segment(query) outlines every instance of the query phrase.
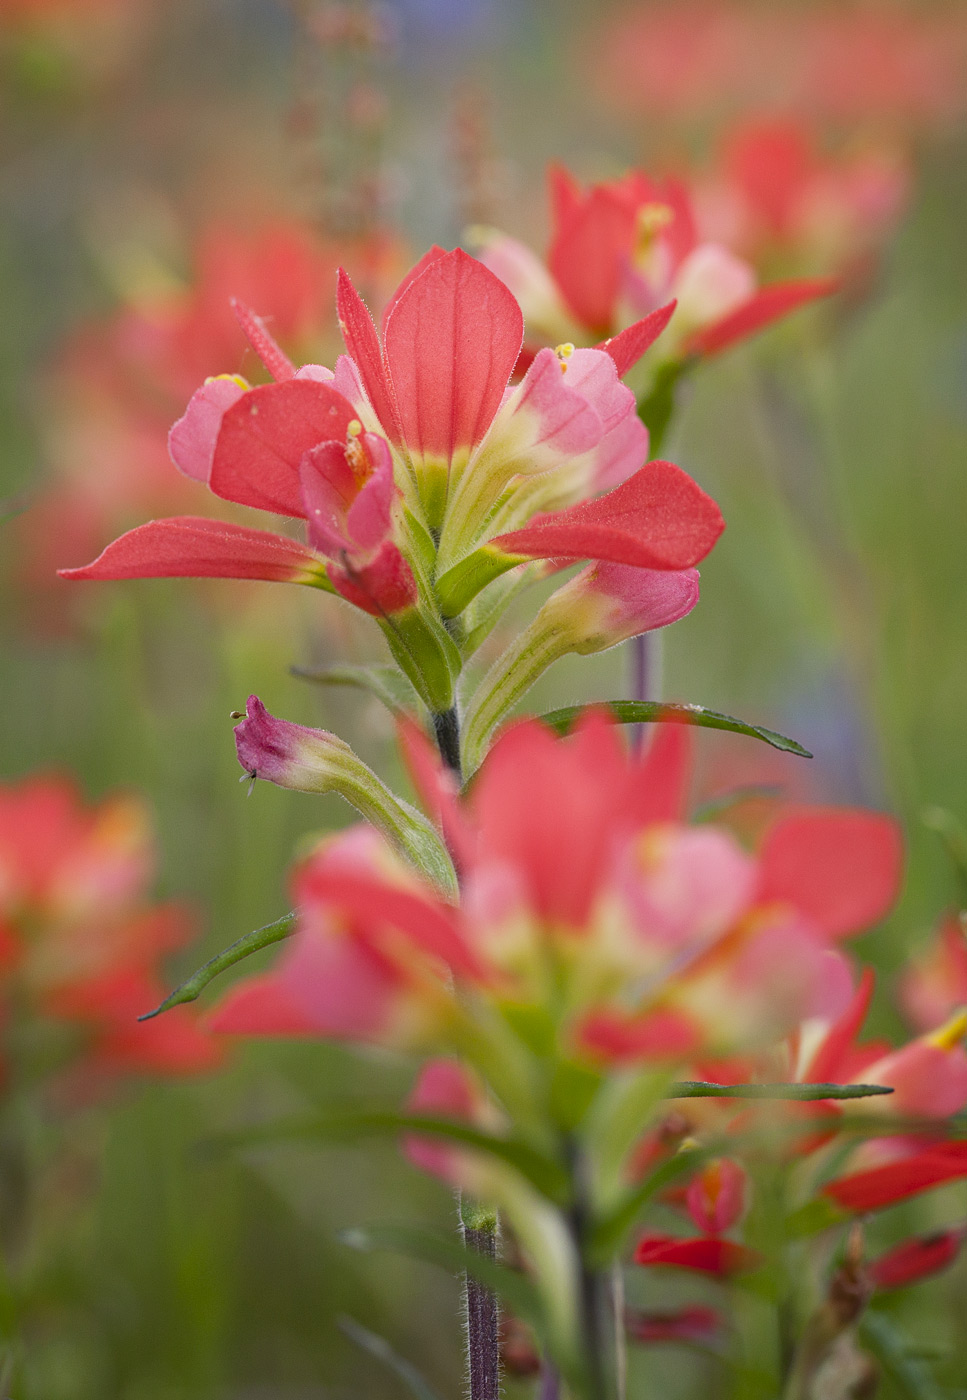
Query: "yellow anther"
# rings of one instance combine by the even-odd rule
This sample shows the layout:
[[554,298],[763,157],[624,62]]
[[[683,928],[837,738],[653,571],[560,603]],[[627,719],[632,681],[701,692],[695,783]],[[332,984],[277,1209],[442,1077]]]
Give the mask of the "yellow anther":
[[651,203],[642,206],[637,212],[637,226],[635,244],[635,252],[636,260],[646,257],[651,250],[656,236],[674,220],[674,212],[669,205],[658,203]]
[[245,378],[238,374],[218,374],[220,375],[208,376],[204,381],[204,385],[224,380],[229,380],[235,383],[244,391],[248,391],[252,387]]
[[677,1150],[680,1153],[688,1151],[693,1151],[699,1148],[701,1145],[698,1139],[691,1136],[689,1136],[682,1139]]
[[360,420],[356,419],[351,419],[347,426],[347,438],[356,438],[360,436],[363,430]]
[[967,1008],[962,1008],[954,1013],[946,1023],[928,1037],[928,1042],[942,1050],[950,1050],[956,1047],[967,1035]]
[[573,343],[567,342],[555,347],[555,353],[561,363],[562,372],[566,371],[567,362],[574,353],[575,347]]

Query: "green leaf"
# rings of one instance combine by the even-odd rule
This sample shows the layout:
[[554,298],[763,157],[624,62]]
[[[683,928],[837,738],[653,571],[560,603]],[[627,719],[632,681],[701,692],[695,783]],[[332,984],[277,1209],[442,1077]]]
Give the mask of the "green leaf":
[[791,1239],[806,1238],[841,1224],[850,1217],[828,1197],[817,1197],[790,1214],[786,1223],[787,1234]]
[[880,1311],[868,1310],[859,1321],[859,1335],[904,1400],[945,1400],[945,1393],[922,1358],[916,1355],[907,1338],[898,1330],[893,1322]]
[[297,917],[294,911],[273,922],[242,937],[207,962],[168,996],[157,1008],[139,1017],[139,1021],[147,1021],[176,1006],[193,1002],[213,979],[251,954],[286,938],[294,931]]
[[342,1231],[339,1237],[346,1246],[365,1252],[392,1252],[434,1264],[452,1273],[468,1273],[503,1299],[518,1317],[531,1324],[541,1336],[544,1332],[544,1318],[537,1290],[527,1278],[462,1245],[455,1237],[444,1236],[420,1226],[404,1224],[386,1224]]
[[398,1354],[386,1339],[364,1327],[349,1316],[343,1315],[337,1319],[337,1324],[342,1332],[359,1347],[392,1371],[402,1382],[415,1400],[439,1400],[439,1398],[413,1364]]
[[370,693],[382,702],[393,715],[411,712],[422,704],[420,698],[407,679],[396,667],[389,665],[378,665],[368,666],[347,664],[318,669],[291,667],[291,674],[298,678],[322,685],[354,688]]
[[697,705],[666,704],[652,701],[613,700],[564,707],[540,716],[543,722],[562,734],[567,734],[579,718],[590,710],[606,708],[617,723],[630,724],[659,722],[688,724],[737,733],[756,738],[779,750],[808,758],[814,756],[797,742],[765,727],[751,724]]
[[653,459],[660,454],[675,408],[678,382],[691,366],[692,359],[686,358],[664,362],[656,371],[650,393],[637,403],[638,415],[649,430],[649,454]]
[[568,1178],[563,1166],[519,1139],[489,1134],[468,1124],[432,1115],[408,1114],[390,1110],[363,1111],[347,1110],[308,1118],[288,1119],[248,1128],[227,1131],[207,1141],[217,1147],[245,1147],[287,1139],[307,1139],[330,1142],[353,1141],[372,1136],[412,1133],[441,1138],[484,1153],[509,1165],[546,1197],[559,1202],[567,1196]]
[[957,879],[959,899],[962,905],[967,906],[967,831],[957,817],[949,810],[939,807],[932,807],[923,812],[921,819],[924,825],[940,835]]
[[591,1106],[581,1130],[582,1137],[586,1140],[595,1173],[594,1187],[596,1196],[606,1204],[611,1203],[621,1186],[627,1155],[640,1140],[658,1104],[666,1097],[669,1086],[669,1076],[664,1072],[652,1068],[642,1071],[631,1071],[607,1078]]
[[894,1090],[887,1086],[870,1084],[796,1083],[755,1083],[723,1085],[698,1081],[684,1081],[672,1084],[666,1096],[671,1099],[694,1098],[724,1098],[804,1101],[857,1099],[892,1094]]

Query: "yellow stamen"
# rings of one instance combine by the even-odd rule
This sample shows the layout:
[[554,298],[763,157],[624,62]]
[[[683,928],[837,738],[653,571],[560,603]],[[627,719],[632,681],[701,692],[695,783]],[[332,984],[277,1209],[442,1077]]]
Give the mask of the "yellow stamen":
[[568,342],[558,345],[555,349],[555,353],[561,363],[562,373],[566,371],[567,362],[574,353],[575,347],[573,343]]
[[946,1023],[928,1037],[928,1042],[942,1050],[950,1050],[956,1047],[967,1035],[967,1008],[962,1008],[954,1013]]
[[347,438],[356,438],[360,436],[363,430],[360,420],[356,419],[351,419],[347,426]]
[[651,203],[642,206],[638,211],[635,247],[635,260],[644,259],[649,253],[656,237],[661,231],[674,221],[674,212],[669,205],[658,203]]

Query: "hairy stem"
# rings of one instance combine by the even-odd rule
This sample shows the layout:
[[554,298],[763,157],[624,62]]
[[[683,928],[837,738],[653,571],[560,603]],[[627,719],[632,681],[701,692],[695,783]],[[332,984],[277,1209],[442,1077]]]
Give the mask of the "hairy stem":
[[[468,1393],[471,1400],[499,1400],[500,1388],[499,1343],[499,1308],[495,1294],[467,1274],[465,1280],[465,1295],[467,1320],[468,1374]],[[497,1237],[495,1228],[476,1228],[464,1225],[464,1239],[467,1247],[495,1262],[497,1255]]]
[[460,749],[460,723],[457,709],[455,704],[450,709],[433,714],[434,732],[439,752],[444,763],[456,776],[462,782],[462,769]]

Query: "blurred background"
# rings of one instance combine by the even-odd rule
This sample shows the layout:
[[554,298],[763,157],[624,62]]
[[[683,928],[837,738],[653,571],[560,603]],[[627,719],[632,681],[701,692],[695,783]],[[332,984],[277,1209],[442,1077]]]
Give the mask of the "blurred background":
[[[188,902],[194,935],[155,972],[167,986],[240,934],[286,912],[286,870],[306,835],[350,819],[337,801],[239,784],[229,715],[256,691],[275,714],[334,729],[401,784],[388,717],[359,693],[321,691],[289,669],[380,655],[344,605],[312,591],[243,584],[143,583],[77,588],[54,578],[56,567],[85,563],[122,529],[157,514],[215,512],[221,504],[178,476],[166,457],[165,433],[205,374],[259,373],[226,304],[233,293],[251,302],[296,359],[334,360],[334,268],[345,263],[376,307],[431,241],[453,247],[472,226],[498,226],[542,251],[549,231],[544,166],[561,160],[583,180],[614,177],[635,166],[688,181],[702,227],[754,261],[763,277],[837,273],[844,293],[711,363],[690,378],[664,450],[720,501],[729,528],[704,568],[702,605],[664,639],[664,698],[700,703],[792,734],[817,755],[810,765],[728,736],[703,736],[698,798],[761,782],[798,797],[879,806],[899,814],[909,836],[909,877],[900,909],[862,948],[881,971],[878,1028],[898,1031],[891,980],[958,893],[941,844],[921,818],[937,805],[967,819],[967,7],[963,3],[503,0],[0,0],[0,777],[6,790],[33,773],[73,775],[79,803],[138,793],[157,831],[143,898]],[[445,1396],[458,1394],[461,1343],[456,1284],[422,1266],[346,1250],[337,1231],[370,1220],[454,1216],[447,1193],[405,1164],[392,1147],[211,1149],[210,1131],[346,1098],[398,1103],[412,1068],[316,1045],[248,1044],[189,1074],[126,1072],[88,1094],[55,1082],[19,1044],[8,1047],[0,1159],[9,1140],[34,1187],[9,1204],[0,1330],[26,1339],[4,1376],[11,1395],[37,1400],[235,1400],[401,1395],[398,1381],[338,1330],[344,1314],[390,1337]],[[618,651],[554,668],[534,698],[538,708],[626,693],[628,657]],[[911,1299],[918,1336],[965,1338],[964,1265]],[[639,1376],[641,1396],[729,1391],[725,1368],[663,1355]],[[939,1363],[953,1385],[967,1368],[963,1341]],[[25,1009],[5,993],[4,1030]]]

